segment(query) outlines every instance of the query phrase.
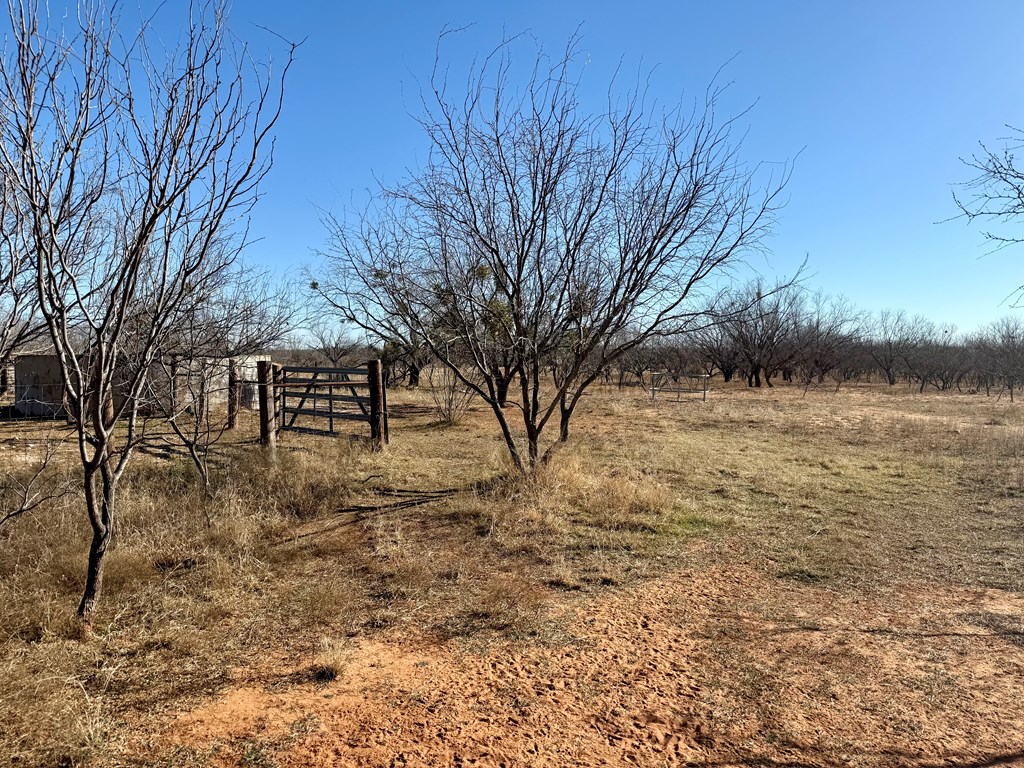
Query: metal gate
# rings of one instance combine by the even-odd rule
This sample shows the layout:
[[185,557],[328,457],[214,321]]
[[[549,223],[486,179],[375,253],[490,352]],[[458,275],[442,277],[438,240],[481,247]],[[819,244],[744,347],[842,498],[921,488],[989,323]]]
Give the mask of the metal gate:
[[269,362],[259,362],[260,426],[260,442],[267,445],[275,445],[278,432],[288,431],[331,436],[339,434],[340,421],[369,422],[371,443],[377,450],[388,442],[387,396],[379,360],[375,360],[360,368],[336,368],[280,365]]

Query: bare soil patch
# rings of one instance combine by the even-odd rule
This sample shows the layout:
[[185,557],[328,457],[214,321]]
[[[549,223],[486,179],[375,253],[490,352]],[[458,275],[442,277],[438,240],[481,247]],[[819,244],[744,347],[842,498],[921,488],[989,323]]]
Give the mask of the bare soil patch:
[[304,677],[302,665],[264,673],[164,722],[157,750],[213,765],[261,764],[286,766],[591,765],[985,765],[1024,762],[1024,703],[1018,693],[1024,681],[1024,599],[994,590],[904,586],[867,599],[771,578],[741,563],[688,569],[567,607],[569,639],[555,646],[494,641],[476,649],[463,642],[425,643],[402,632],[353,642],[338,680],[322,686]]

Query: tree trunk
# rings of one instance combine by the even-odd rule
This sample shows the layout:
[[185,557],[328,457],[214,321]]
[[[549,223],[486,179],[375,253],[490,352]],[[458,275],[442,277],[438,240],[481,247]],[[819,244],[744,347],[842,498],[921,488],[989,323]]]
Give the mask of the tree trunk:
[[408,386],[411,388],[417,388],[420,386],[421,374],[421,366],[414,362],[409,363],[408,380]]
[[[93,534],[90,547],[85,586],[77,614],[87,629],[91,623],[97,603],[101,594],[104,558],[112,537],[114,526],[114,503],[116,488],[116,481],[104,467],[87,471],[85,478],[85,492],[87,509]],[[100,498],[97,498],[97,478],[101,486]]]
[[90,376],[90,386],[92,387],[91,398],[102,398],[102,402],[90,408],[93,414],[93,427],[97,436],[110,433],[107,439],[107,450],[113,450],[115,445],[113,436],[114,414],[114,407],[112,387],[104,387],[98,356]]
[[103,570],[103,561],[109,539],[109,532],[98,527],[94,527],[90,548],[84,592],[78,610],[78,615],[84,624],[90,625],[101,590]]
[[495,401],[491,403],[492,409],[499,423],[504,440],[514,466],[520,474],[526,474],[526,469],[519,451],[513,434],[503,411]]
[[228,375],[227,428],[229,430],[235,429],[237,425],[237,418],[241,403],[241,387],[238,374],[238,362],[232,358],[229,362]]
[[[539,464],[539,443],[541,431],[537,422],[537,397],[539,386],[539,370],[535,368],[532,372],[533,376],[528,376],[525,370],[519,370],[519,383],[521,388],[523,425],[527,440],[529,474],[535,477],[537,473]],[[496,412],[502,413],[501,409],[496,407]]]
[[495,388],[495,392],[497,403],[500,408],[505,408],[507,404],[508,393],[512,376],[502,374],[499,370],[494,371]]
[[195,420],[197,425],[206,420],[208,409],[207,385],[208,375],[208,371],[202,370],[200,373],[200,378],[198,394],[195,405]]
[[568,442],[570,434],[569,424],[576,405],[570,405],[571,402],[567,396],[562,395],[559,402],[559,436],[557,441],[548,447],[541,460],[541,464],[547,466],[558,447],[563,445]]
[[529,465],[530,470],[532,474],[536,475],[540,463],[539,444],[540,433],[531,424],[527,430]]
[[564,443],[568,441],[570,433],[569,429],[569,425],[573,410],[573,406],[568,405],[566,396],[563,395],[559,404],[560,417],[559,432],[559,442]]

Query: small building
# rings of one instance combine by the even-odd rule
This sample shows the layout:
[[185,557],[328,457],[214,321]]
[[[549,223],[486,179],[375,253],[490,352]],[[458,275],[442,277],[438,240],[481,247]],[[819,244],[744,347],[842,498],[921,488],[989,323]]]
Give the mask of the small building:
[[17,357],[14,362],[14,408],[22,416],[42,418],[56,418],[64,416],[64,389],[59,361],[55,354],[24,354]]
[[[257,402],[256,370],[258,361],[270,359],[269,355],[248,355],[231,358],[199,358],[184,362],[168,360],[153,364],[141,409],[143,413],[154,416],[169,408],[173,391],[177,410],[192,410],[226,404],[232,367],[239,396],[239,405],[244,408],[254,408]],[[60,363],[57,356],[52,354],[21,355],[14,362],[14,408],[21,416],[40,418],[60,418],[66,416],[64,390]]]
[[6,363],[0,364],[0,401],[6,401],[12,393],[14,381],[14,364],[13,359],[9,359]]

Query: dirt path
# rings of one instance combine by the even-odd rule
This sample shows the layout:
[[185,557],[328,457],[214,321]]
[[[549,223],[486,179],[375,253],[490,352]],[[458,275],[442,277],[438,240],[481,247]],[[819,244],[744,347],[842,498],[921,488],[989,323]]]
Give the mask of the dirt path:
[[771,577],[741,563],[685,571],[570,606],[568,642],[537,647],[495,642],[473,649],[456,642],[438,645],[393,636],[354,643],[340,678],[323,686],[311,682],[303,663],[242,683],[196,709],[178,714],[153,743],[163,755],[175,749],[214,765],[287,766],[463,766],[672,765],[871,766],[1024,765],[1024,599],[999,591],[910,587],[859,597]]

